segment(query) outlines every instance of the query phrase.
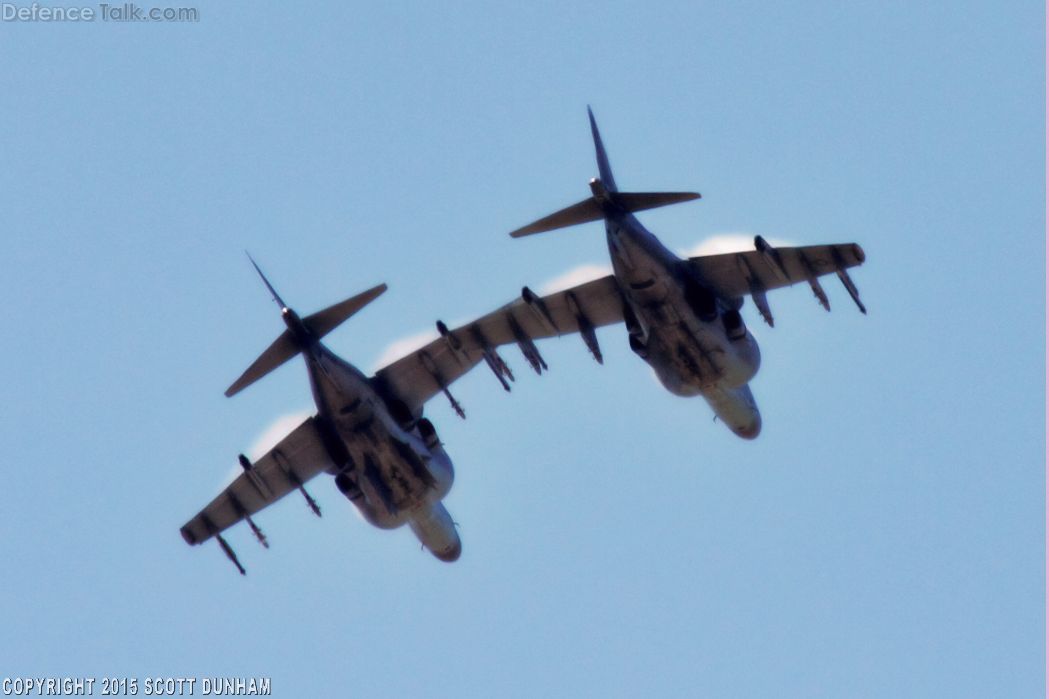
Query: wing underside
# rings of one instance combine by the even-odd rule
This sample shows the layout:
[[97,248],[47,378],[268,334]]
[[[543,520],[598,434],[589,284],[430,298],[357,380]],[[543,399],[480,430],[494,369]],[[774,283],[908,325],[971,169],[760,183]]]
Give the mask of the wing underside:
[[864,262],[863,250],[855,243],[850,242],[843,245],[809,246],[802,248],[773,248],[765,246],[756,250],[690,258],[688,262],[713,292],[725,298],[732,298],[751,293],[754,287],[766,292],[830,273],[846,270]]
[[690,258],[689,262],[700,274],[703,280],[713,291],[726,298],[736,297],[751,293],[752,282],[767,291],[862,264],[865,258],[862,250],[856,243],[797,247],[766,248],[748,251]]
[[596,339],[591,346],[594,328],[623,321],[623,302],[616,280],[610,275],[566,290],[539,297],[526,288],[519,299],[471,322],[452,329],[439,325],[442,336],[376,372],[376,380],[407,405],[416,415],[424,403],[438,393],[447,391],[449,385],[482,361],[486,361],[506,388],[512,375],[496,351],[499,346],[517,343],[532,366],[538,371],[546,367],[531,341],[571,333],[582,333],[592,351],[596,350]]
[[[318,474],[333,467],[315,417],[309,417],[271,450],[242,473],[201,511],[181,528],[181,533],[189,544],[199,544],[254,514],[293,491],[302,489],[303,484]],[[316,505],[307,494],[307,501],[316,512]]]
[[767,291],[801,282],[807,282],[822,305],[830,311],[829,301],[819,281],[819,277],[835,272],[861,311],[866,314],[866,309],[860,299],[858,290],[846,270],[864,263],[865,257],[862,248],[855,243],[773,248],[758,236],[755,250],[690,258],[687,263],[705,286],[724,299],[737,299],[750,294],[764,319],[772,326],[772,317],[766,298]]

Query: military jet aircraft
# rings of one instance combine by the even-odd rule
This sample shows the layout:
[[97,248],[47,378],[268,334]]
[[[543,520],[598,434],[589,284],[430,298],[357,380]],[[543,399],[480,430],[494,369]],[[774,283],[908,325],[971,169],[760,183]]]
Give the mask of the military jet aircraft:
[[[226,397],[234,395],[300,353],[305,359],[317,411],[253,464],[244,454],[238,457],[244,472],[180,530],[185,541],[193,546],[214,537],[242,575],[245,570],[221,532],[244,519],[260,543],[268,548],[268,541],[251,516],[296,489],[318,517],[321,509],[303,486],[322,471],[334,477],[335,485],[358,509],[368,522],[385,530],[408,524],[421,543],[439,559],[450,563],[460,558],[461,542],[452,519],[441,502],[453,484],[453,466],[430,421],[420,416],[422,404],[437,391],[426,386],[409,386],[402,397],[391,395],[320,343],[322,338],[387,290],[384,283],[303,319],[286,305],[252,259],[253,264],[281,310],[286,329],[225,392]],[[386,372],[387,380],[396,381],[400,375],[396,369]]]
[[[760,236],[755,237],[755,250],[679,259],[636,219],[634,212],[701,198],[697,192],[626,193],[617,189],[593,113],[588,109],[600,177],[590,180],[591,197],[512,232],[515,238],[603,219],[614,274],[542,298],[525,286],[519,299],[475,321],[451,330],[438,320],[440,338],[427,345],[430,367],[424,372],[442,378],[444,386],[472,364],[484,359],[507,391],[512,375],[493,347],[515,341],[537,374],[548,368],[532,340],[578,332],[599,364],[603,359],[594,328],[618,322],[626,323],[630,348],[653,368],[664,388],[679,396],[703,396],[718,417],[737,435],[748,440],[758,436],[763,422],[748,383],[760,366],[760,352],[739,311],[748,294],[770,327],[774,322],[765,292],[801,281],[807,282],[821,304],[829,311],[829,301],[817,277],[835,272],[863,314],[867,312],[846,269],[863,263],[864,251],[855,243],[774,248]],[[402,377],[411,373],[396,363]],[[414,364],[418,358],[408,357],[401,362]],[[462,409],[448,394],[458,412]]]

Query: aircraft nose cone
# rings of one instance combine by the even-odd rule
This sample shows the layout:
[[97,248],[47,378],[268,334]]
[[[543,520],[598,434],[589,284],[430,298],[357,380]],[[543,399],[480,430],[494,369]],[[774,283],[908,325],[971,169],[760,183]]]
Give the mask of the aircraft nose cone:
[[760,415],[755,420],[748,425],[741,427],[734,428],[735,433],[742,438],[749,440],[755,439],[760,433],[762,425]]
[[453,546],[440,552],[433,552],[435,557],[444,562],[454,562],[458,560],[462,551],[461,541],[457,540]]

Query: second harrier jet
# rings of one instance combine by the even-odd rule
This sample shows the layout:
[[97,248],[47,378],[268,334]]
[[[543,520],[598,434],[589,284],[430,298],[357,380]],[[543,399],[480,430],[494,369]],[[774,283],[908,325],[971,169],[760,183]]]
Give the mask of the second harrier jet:
[[[525,286],[521,298],[469,324],[450,330],[438,321],[441,337],[423,349],[431,365],[416,370],[440,381],[442,388],[483,358],[508,391],[511,375],[493,347],[515,341],[537,373],[547,368],[532,340],[578,331],[597,361],[603,361],[594,328],[617,322],[625,322],[631,349],[652,366],[661,383],[674,395],[703,396],[716,414],[737,436],[753,440],[761,430],[761,417],[748,383],[760,367],[760,352],[740,313],[745,295],[750,295],[767,324],[774,322],[765,292],[801,281],[807,282],[822,305],[829,310],[829,301],[817,278],[835,272],[861,311],[867,312],[846,269],[863,263],[864,251],[855,243],[774,248],[760,236],[755,237],[755,250],[679,259],[636,219],[635,212],[699,198],[698,192],[625,193],[617,189],[594,117],[589,113],[600,178],[590,179],[591,197],[510,233],[515,238],[603,219],[614,274],[541,298]],[[394,364],[405,377],[405,363],[418,364],[418,352]]]
[[333,476],[336,487],[349,498],[368,522],[381,529],[395,529],[407,523],[421,543],[439,559],[451,563],[459,558],[462,546],[456,527],[442,501],[451,488],[454,476],[452,463],[429,420],[422,417],[422,405],[439,390],[431,384],[421,385],[407,378],[404,392],[394,397],[383,389],[387,382],[402,375],[395,369],[386,372],[387,380],[377,383],[327,349],[320,339],[386,291],[385,283],[304,318],[286,305],[256,265],[256,269],[279,306],[286,329],[226,391],[227,396],[234,395],[300,353],[305,360],[317,411],[253,464],[244,454],[239,457],[244,472],[180,529],[188,544],[200,544],[213,537],[242,574],[246,571],[221,532],[241,521],[246,521],[259,542],[268,547],[268,541],[251,516],[295,490],[299,490],[314,513],[320,516],[320,509],[303,485],[324,471]]

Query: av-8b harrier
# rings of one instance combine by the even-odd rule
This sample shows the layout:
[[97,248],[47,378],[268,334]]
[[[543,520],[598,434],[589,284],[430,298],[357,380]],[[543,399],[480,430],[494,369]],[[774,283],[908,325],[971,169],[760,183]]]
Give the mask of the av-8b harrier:
[[630,193],[618,191],[592,111],[588,113],[600,177],[590,180],[591,197],[510,233],[515,238],[603,219],[614,274],[541,298],[525,286],[519,299],[473,322],[451,330],[438,322],[441,338],[427,346],[431,354],[451,347],[446,363],[437,367],[451,375],[463,361],[483,356],[508,391],[510,373],[490,349],[495,345],[516,340],[537,374],[547,367],[532,340],[578,332],[598,363],[603,359],[594,328],[622,321],[626,325],[630,348],[650,365],[665,388],[678,396],[703,396],[716,414],[736,435],[749,440],[759,436],[762,420],[748,383],[760,368],[760,350],[739,312],[748,294],[769,326],[774,324],[766,292],[804,280],[827,311],[830,303],[817,278],[835,272],[862,313],[867,312],[846,269],[864,263],[862,247],[855,243],[774,248],[757,235],[754,250],[679,259],[636,219],[635,212],[700,198],[693,192]]
[[[279,306],[287,328],[225,392],[230,397],[301,353],[305,359],[317,411],[255,463],[240,455],[243,473],[205,508],[180,529],[188,544],[200,544],[213,537],[242,574],[246,572],[221,532],[245,519],[259,542],[268,547],[267,539],[251,516],[292,491],[299,490],[314,513],[320,516],[320,509],[303,484],[322,472],[333,476],[336,487],[357,507],[367,521],[379,528],[394,529],[407,523],[421,543],[439,559],[450,563],[460,558],[461,544],[456,527],[441,501],[451,488],[454,476],[452,464],[429,420],[420,416],[423,403],[440,390],[431,383],[410,385],[401,397],[392,395],[325,347],[320,339],[387,290],[382,284],[303,319],[286,305],[256,265],[256,269]],[[389,380],[396,380],[400,373],[388,371]]]

